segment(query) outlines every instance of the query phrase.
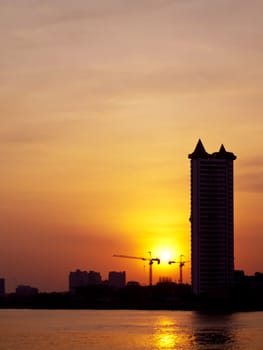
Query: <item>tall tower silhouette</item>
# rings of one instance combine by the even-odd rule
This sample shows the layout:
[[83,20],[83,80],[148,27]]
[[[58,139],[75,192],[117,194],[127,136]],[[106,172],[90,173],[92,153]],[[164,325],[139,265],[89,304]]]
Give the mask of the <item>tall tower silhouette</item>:
[[222,144],[219,151],[211,154],[207,153],[200,139],[193,153],[188,156],[191,160],[191,246],[192,268],[192,285],[194,294],[198,295],[220,290],[224,290],[233,283],[234,261],[234,245],[233,210],[233,162],[237,157],[231,152],[227,152]]

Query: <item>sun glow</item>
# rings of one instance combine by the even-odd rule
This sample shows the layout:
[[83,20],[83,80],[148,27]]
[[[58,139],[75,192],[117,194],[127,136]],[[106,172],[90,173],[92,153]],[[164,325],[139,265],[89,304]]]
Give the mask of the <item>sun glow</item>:
[[166,250],[162,251],[160,254],[160,258],[161,262],[168,263],[171,259],[171,255],[170,251]]

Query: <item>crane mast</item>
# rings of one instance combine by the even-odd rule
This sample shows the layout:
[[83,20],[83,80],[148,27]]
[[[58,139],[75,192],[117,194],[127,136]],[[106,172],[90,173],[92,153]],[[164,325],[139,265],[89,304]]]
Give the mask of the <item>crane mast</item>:
[[179,263],[179,284],[182,284],[183,282],[183,268],[186,262],[187,263],[190,261],[184,261],[183,259],[184,255],[182,253],[180,256],[180,260],[179,262],[173,261],[169,261],[168,264]]

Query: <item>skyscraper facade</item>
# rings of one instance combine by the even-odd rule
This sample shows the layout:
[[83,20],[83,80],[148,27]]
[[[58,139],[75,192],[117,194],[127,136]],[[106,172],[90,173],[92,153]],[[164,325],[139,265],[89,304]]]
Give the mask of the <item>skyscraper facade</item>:
[[227,152],[222,144],[219,151],[211,154],[207,153],[200,139],[193,153],[188,156],[191,160],[191,240],[192,282],[193,292],[198,295],[218,291],[226,290],[233,282],[234,264],[234,235],[233,212],[233,162],[237,157],[231,152]]

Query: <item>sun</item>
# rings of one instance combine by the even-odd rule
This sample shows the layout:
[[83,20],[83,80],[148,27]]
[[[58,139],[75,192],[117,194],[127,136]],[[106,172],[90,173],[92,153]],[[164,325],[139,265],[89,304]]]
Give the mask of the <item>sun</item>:
[[165,250],[160,253],[160,258],[161,262],[168,263],[171,259],[171,253],[167,250]]

